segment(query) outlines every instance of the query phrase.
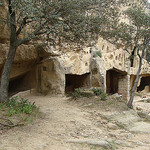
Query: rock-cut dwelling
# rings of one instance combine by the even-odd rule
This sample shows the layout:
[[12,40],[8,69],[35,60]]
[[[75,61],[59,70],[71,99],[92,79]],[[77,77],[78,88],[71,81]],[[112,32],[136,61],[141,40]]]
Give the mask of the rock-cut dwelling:
[[[111,94],[118,93],[122,95],[124,99],[128,99],[130,94],[131,89],[135,80],[136,75],[139,61],[135,50],[133,53],[134,59],[130,62],[128,53],[121,49],[117,49],[115,46],[100,38],[95,46],[83,48],[84,49],[76,48],[72,48],[54,49],[51,47],[41,48],[43,47],[36,47],[31,44],[25,45],[25,44],[18,47],[12,69],[10,79],[9,90],[10,96],[17,92],[26,90],[31,89],[35,89],[39,92],[46,94],[61,94],[63,95],[68,92],[72,91],[76,88],[85,87],[99,87],[103,89],[106,93]],[[9,47],[9,33],[8,28],[6,24],[0,24],[0,75],[2,72],[3,67],[6,59]],[[143,60],[143,64],[137,89],[137,91],[141,91],[150,92],[150,64],[145,60]],[[7,15],[5,6],[0,8],[0,15],[5,16]],[[98,53],[101,53],[101,57],[99,57]]]

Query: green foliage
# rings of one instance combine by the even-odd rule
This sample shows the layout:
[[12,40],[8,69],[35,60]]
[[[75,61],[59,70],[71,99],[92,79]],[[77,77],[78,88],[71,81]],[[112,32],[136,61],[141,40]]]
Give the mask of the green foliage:
[[0,103],[0,110],[4,109],[6,106],[6,104],[4,103]]
[[[119,13],[125,18],[129,20],[127,22],[123,21],[123,22],[118,19],[119,20],[112,20],[109,24],[105,25],[107,26],[101,33],[102,37],[110,42],[114,44],[118,47],[121,47],[125,50],[129,52],[133,50],[136,46],[136,50],[144,50],[145,52],[150,50],[149,44],[150,26],[150,12],[149,14],[147,10],[146,12],[146,6],[142,3],[138,2],[137,4],[131,5],[124,11],[121,12],[123,13]],[[118,18],[120,17],[118,13]]]
[[110,141],[111,149],[113,150],[117,150],[118,149],[118,145],[113,141],[111,143]]
[[36,108],[36,107],[35,103],[31,103],[26,99],[22,98],[20,99],[17,97],[13,97],[10,99],[9,100],[7,105],[9,109],[8,112],[8,116],[12,116],[12,115],[21,113],[30,114],[34,111],[32,110]]
[[[63,42],[68,44],[74,42],[82,45],[86,43],[92,39],[93,40],[98,38],[99,31],[104,27],[104,23],[106,22],[106,18],[111,18],[112,13],[114,17],[116,11],[118,11],[118,7],[119,3],[116,3],[116,0],[88,0],[66,0],[60,1],[50,0],[52,1],[44,0],[11,0],[10,5],[16,14],[17,25],[18,29],[17,34],[21,34],[26,31],[26,35],[23,39],[19,40],[18,46],[25,42],[29,41],[39,35],[44,34],[47,41],[51,43],[50,45],[55,45],[55,44],[63,46]],[[30,26],[32,30],[24,30]]]
[[2,1],[3,0],[0,0],[0,6],[3,6],[4,5]]
[[93,91],[96,96],[97,94],[97,96],[102,94],[103,91],[101,89],[97,88],[93,88],[92,91]]
[[107,94],[103,92],[100,96],[102,98],[100,99],[104,101],[107,100]]
[[107,94],[101,89],[97,88],[93,88],[92,91],[93,91],[95,95],[100,96],[101,100],[104,100],[102,101],[107,100]]
[[71,94],[72,98],[76,99],[77,98],[81,97],[82,95],[82,90],[80,88],[76,88],[74,92]]
[[97,51],[96,54],[101,58],[102,57],[102,53],[99,51]]

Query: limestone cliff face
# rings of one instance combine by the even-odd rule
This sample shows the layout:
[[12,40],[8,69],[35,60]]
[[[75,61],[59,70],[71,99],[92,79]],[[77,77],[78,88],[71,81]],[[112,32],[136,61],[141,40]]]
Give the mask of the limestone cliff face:
[[70,51],[66,53],[63,53],[59,58],[59,60],[64,68],[65,72],[65,74],[72,74],[81,75],[87,73],[91,72],[90,71],[90,59],[91,57],[90,48],[85,48],[82,50],[74,51]]
[[[39,92],[46,94],[64,94],[66,89],[72,89],[84,86],[100,87],[104,89],[107,93],[118,93],[122,95],[126,100],[129,96],[129,93],[135,79],[135,76],[137,72],[139,58],[136,55],[134,58],[133,67],[130,67],[129,54],[122,49],[118,49],[113,45],[109,43],[101,38],[100,37],[97,43],[94,47],[87,47],[82,49],[73,44],[70,48],[66,42],[61,48],[57,46],[55,48],[47,44],[47,47],[39,47],[38,49],[31,43],[27,45],[22,45],[18,47],[15,57],[11,73],[10,79],[11,83],[10,84],[12,89],[16,88],[21,89],[22,87],[26,89],[37,88]],[[9,48],[9,29],[6,23],[0,21],[0,74],[1,74],[7,55]],[[150,76],[150,64],[143,60],[143,66],[141,71],[141,75]],[[6,18],[7,14],[7,8],[4,0],[4,5],[0,7],[0,18]],[[97,52],[101,53],[102,57],[97,56]]]
[[[9,32],[8,27],[6,23],[1,21],[0,24],[0,43],[4,43],[8,41],[7,40],[9,39]],[[5,1],[2,1],[2,5],[0,5],[0,18],[7,18],[7,8],[5,4]]]
[[37,73],[38,75],[37,79],[38,81],[37,90],[45,95],[50,94],[64,94],[65,86],[65,74],[63,66],[60,63],[57,58],[48,58],[44,60],[38,65]]

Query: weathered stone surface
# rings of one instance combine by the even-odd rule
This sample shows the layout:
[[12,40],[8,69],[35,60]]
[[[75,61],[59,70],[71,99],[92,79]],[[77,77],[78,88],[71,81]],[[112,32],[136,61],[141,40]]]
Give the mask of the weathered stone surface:
[[[36,48],[32,45],[22,45],[18,47],[15,57],[10,77],[11,79],[22,75],[26,73],[32,69],[32,68],[36,63],[38,59],[38,54]],[[2,69],[2,68],[6,59],[9,48],[8,44],[0,44],[0,73],[1,75]]]
[[134,122],[131,127],[128,127],[129,131],[136,133],[150,133],[150,123],[144,122],[140,121],[142,122]]
[[105,75],[106,75],[105,69],[103,65],[103,63],[104,63],[102,59],[98,57],[94,58],[93,58],[91,62],[91,86],[96,87],[100,87],[105,89],[105,77],[106,79]]
[[65,72],[65,74],[72,74],[81,75],[87,73],[91,72],[90,71],[90,56],[91,58],[90,49],[88,48],[86,48],[82,50],[74,51],[72,50],[71,52],[69,51],[61,54],[60,58],[59,56],[59,60],[63,67]]
[[[14,63],[23,62],[27,62],[35,60],[38,58],[38,53],[36,49],[33,45],[22,45],[18,47],[16,53],[14,61]],[[8,53],[9,48],[9,44],[0,44],[0,56],[3,56],[1,57],[0,58],[0,65],[4,64],[5,61]]]
[[108,123],[107,126],[109,129],[116,130],[118,129],[118,126],[116,124],[112,123]]
[[64,94],[65,90],[65,77],[64,70],[57,58],[50,58],[52,59],[47,59],[42,61],[42,62],[38,67],[38,87],[37,87],[39,92],[42,92],[44,94]]
[[[6,22],[1,21],[0,24],[0,43],[5,43],[9,38],[9,32],[8,27]],[[7,10],[6,1],[3,0],[2,3],[2,5],[0,7],[0,16],[1,20],[3,17],[5,19],[7,16]]]
[[109,149],[111,147],[109,143],[107,141],[99,139],[71,139],[73,140],[69,140],[66,142],[75,143],[81,143],[93,145],[98,146]]
[[115,121],[117,125],[121,127],[121,128],[125,128],[127,130],[131,132],[140,133],[150,133],[150,123],[148,122],[146,122],[142,121],[142,120],[134,110],[129,110],[131,111],[125,111],[119,114],[118,113],[116,114],[106,115],[105,117],[110,120],[113,121]]
[[137,114],[136,112],[131,110],[132,111],[125,111],[122,113],[115,115],[111,116],[111,120],[115,120],[117,124],[126,128],[128,128],[131,124],[132,126],[133,122],[137,122],[141,120],[141,119]]

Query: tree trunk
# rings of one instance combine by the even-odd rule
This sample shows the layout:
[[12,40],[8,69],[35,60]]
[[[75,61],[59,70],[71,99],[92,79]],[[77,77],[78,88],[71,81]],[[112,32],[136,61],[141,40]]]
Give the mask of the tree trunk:
[[4,68],[2,74],[1,80],[0,91],[0,102],[6,102],[8,99],[8,92],[9,80],[11,71],[12,65],[15,55],[16,50],[16,46],[14,45],[10,45],[10,47],[7,59],[5,63]]
[[16,18],[15,13],[11,6],[11,0],[7,1],[9,2],[8,8],[9,12],[9,20],[10,24],[9,22],[10,36],[10,46],[8,54],[3,70],[1,78],[0,93],[0,102],[6,102],[8,99],[8,91],[9,81],[12,65],[15,55],[17,47],[17,43],[16,26]]
[[142,50],[142,55],[138,58],[140,58],[139,65],[137,73],[136,78],[134,82],[133,89],[132,87],[130,98],[127,104],[128,107],[131,108],[132,108],[132,105],[134,97],[135,92],[139,79],[142,65],[142,61],[144,56],[144,50]]

